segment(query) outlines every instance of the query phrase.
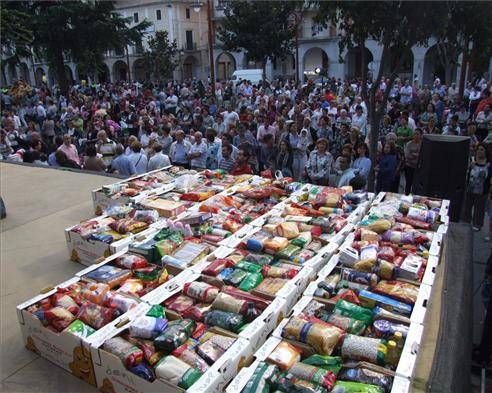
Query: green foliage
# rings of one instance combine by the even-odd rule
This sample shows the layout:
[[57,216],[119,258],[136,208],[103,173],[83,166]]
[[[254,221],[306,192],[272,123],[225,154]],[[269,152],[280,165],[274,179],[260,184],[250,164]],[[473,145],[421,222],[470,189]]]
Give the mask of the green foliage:
[[2,53],[2,57],[6,64],[14,63],[18,63],[21,57],[26,57],[31,56],[30,47],[33,37],[33,33],[29,25],[29,15],[23,9],[21,3],[10,1],[2,2],[0,9],[0,42]]
[[154,37],[149,37],[148,42],[149,49],[144,54],[144,66],[148,75],[156,80],[161,80],[171,78],[174,70],[178,64],[176,57],[178,50],[176,40],[170,43],[167,31],[157,31]]
[[238,51],[242,49],[246,52],[249,59],[265,64],[268,58],[282,58],[291,53],[295,29],[289,21],[291,14],[303,6],[303,2],[293,1],[228,1],[225,6],[223,24],[217,28],[218,35],[224,49],[231,51]]

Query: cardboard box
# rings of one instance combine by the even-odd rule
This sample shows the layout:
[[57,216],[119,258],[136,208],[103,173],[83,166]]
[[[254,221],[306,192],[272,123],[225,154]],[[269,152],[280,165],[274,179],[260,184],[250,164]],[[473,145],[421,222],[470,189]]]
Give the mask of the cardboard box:
[[338,245],[334,243],[329,243],[319,250],[317,254],[301,266],[306,267],[313,269],[313,273],[318,274],[320,270],[324,269],[328,262],[332,257],[338,249]]

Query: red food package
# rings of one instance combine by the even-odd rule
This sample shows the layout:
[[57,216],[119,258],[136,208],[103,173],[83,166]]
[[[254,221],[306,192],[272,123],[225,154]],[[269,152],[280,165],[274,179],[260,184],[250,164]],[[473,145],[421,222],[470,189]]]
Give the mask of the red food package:
[[354,240],[359,241],[361,240],[361,228],[357,228],[355,232],[354,233]]
[[347,225],[347,220],[344,218],[339,216],[335,216],[332,221],[331,226],[333,226],[335,231],[337,233],[341,231],[343,227]]
[[196,322],[202,322],[204,318],[206,312],[210,310],[211,308],[211,304],[207,304],[201,303],[193,306],[189,308],[182,312],[182,317],[185,318],[191,319]]
[[191,337],[191,338],[195,339],[199,339],[206,331],[207,329],[205,324],[200,322],[199,321],[196,325],[195,330],[192,332]]
[[220,208],[216,206],[206,205],[208,204],[202,204],[201,206],[200,204],[199,211],[202,212],[208,212],[216,214],[220,212]]
[[400,267],[403,262],[405,258],[405,257],[401,255],[394,257],[393,263],[395,266]]
[[124,268],[129,269],[136,269],[143,268],[148,266],[148,263],[146,259],[142,256],[137,254],[128,253],[123,255],[116,260],[117,265]]
[[357,295],[353,290],[349,289],[341,289],[336,296],[329,300],[334,302],[335,303],[340,299],[342,299],[354,304],[360,305],[361,303]]
[[206,234],[202,236],[202,240],[207,242],[209,243],[216,244],[225,239],[223,238],[225,237],[215,235],[207,234]]
[[256,308],[262,311],[266,309],[270,303],[270,301],[264,299],[254,295],[250,293],[239,289],[232,286],[223,286],[221,291],[238,299],[249,301],[254,303]]
[[428,230],[431,229],[431,224],[417,220],[401,216],[403,217],[395,217],[396,221],[406,224],[410,225],[415,228],[420,229],[424,229]]
[[107,324],[119,315],[116,310],[98,305],[90,302],[85,302],[81,307],[77,315],[77,319],[79,319],[83,322],[95,329],[99,329]]
[[291,205],[292,207],[297,209],[303,211],[303,214],[301,215],[305,215],[313,217],[319,217],[324,216],[324,214],[318,210],[305,206],[300,205],[296,203],[291,203]]
[[272,266],[268,265],[264,265],[262,268],[262,275],[265,277],[281,278],[290,279],[296,276],[299,270],[295,269],[288,269],[280,267]]
[[37,304],[39,309],[47,310],[53,307],[53,305],[51,301],[51,297],[50,297],[40,300]]
[[226,219],[222,226],[223,229],[229,231],[233,233],[237,232],[241,227],[241,225],[237,222],[233,220],[229,219]]
[[202,274],[216,277],[223,269],[232,267],[234,266],[234,262],[232,260],[228,259],[217,259],[211,263],[207,268],[202,271]]
[[316,225],[314,225],[310,230],[312,237],[320,237],[322,235],[323,231],[321,227]]
[[73,314],[77,314],[79,310],[79,306],[77,304],[74,299],[71,298],[68,294],[62,293],[55,293],[53,296],[53,303],[55,307],[61,307],[67,310]]
[[167,308],[181,314],[182,313],[195,304],[195,301],[191,298],[187,296],[183,295],[177,295],[169,299],[164,303]]
[[386,247],[382,247],[378,250],[377,257],[384,260],[391,262],[393,262],[394,259],[396,255],[394,249],[390,247],[384,246]]
[[75,319],[75,316],[69,311],[62,307],[54,307],[44,312],[44,316],[46,319],[56,331],[60,332],[66,328],[67,328],[70,323]]

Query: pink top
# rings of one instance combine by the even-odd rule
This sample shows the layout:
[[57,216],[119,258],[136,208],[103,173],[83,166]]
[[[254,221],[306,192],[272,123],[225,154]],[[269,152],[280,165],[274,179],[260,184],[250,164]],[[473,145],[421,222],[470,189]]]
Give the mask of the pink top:
[[80,161],[76,147],[72,144],[69,146],[65,146],[67,145],[63,144],[57,149],[63,151],[67,156],[69,159],[74,161],[79,165],[80,165]]

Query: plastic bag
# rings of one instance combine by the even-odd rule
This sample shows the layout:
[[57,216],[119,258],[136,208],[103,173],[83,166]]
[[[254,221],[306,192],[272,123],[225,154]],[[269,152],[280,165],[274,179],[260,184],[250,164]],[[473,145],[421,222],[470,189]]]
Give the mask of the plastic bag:
[[127,341],[121,337],[114,337],[106,340],[103,346],[104,350],[118,357],[122,361],[126,368],[130,368],[135,366],[142,362],[143,358],[143,352],[137,347],[131,343]]
[[157,364],[155,368],[156,377],[157,376],[164,379],[184,389],[188,389],[201,377],[202,373],[175,356],[169,355],[161,359]]
[[188,318],[195,321],[195,322],[199,322],[203,321],[204,318],[206,313],[211,310],[211,304],[201,303],[197,304],[196,304],[182,312],[182,314],[181,314],[183,318]]
[[69,311],[62,307],[54,307],[50,309],[45,311],[44,312],[44,318],[54,327],[56,331],[60,332],[65,329],[75,320],[75,316]]
[[263,275],[259,272],[255,272],[257,273],[247,273],[246,277],[242,280],[238,288],[245,291],[249,291],[253,289],[259,285],[263,280]]
[[278,236],[286,238],[290,240],[295,238],[299,236],[299,230],[297,224],[294,222],[283,222],[276,227],[276,233]]
[[389,393],[391,389],[392,383],[392,378],[388,376],[378,372],[371,370],[367,368],[348,368],[343,370],[341,374],[339,375],[339,379],[355,382],[374,385],[380,387],[385,393]]
[[243,315],[245,314],[248,308],[248,302],[245,300],[236,298],[226,293],[220,292],[212,304],[212,308],[218,310],[235,313]]
[[331,393],[384,393],[383,389],[378,386],[354,382],[342,381],[338,380],[335,385]]
[[242,315],[234,313],[227,312],[219,310],[213,310],[205,315],[204,322],[208,325],[220,327],[224,329],[229,330],[233,332],[238,332],[244,323],[245,322]]
[[170,322],[167,329],[160,335],[154,340],[154,344],[157,350],[162,351],[165,353],[170,353],[183,344],[184,344],[191,335],[195,327],[195,323],[188,319],[183,320]]
[[76,336],[82,338],[86,338],[88,337],[96,331],[92,328],[81,321],[77,319],[76,318],[65,330],[65,331],[75,335]]
[[416,302],[418,295],[418,287],[414,285],[407,283],[399,281],[390,281],[382,280],[374,287],[374,291],[384,295],[386,295],[401,301],[409,304],[413,304]]
[[118,314],[113,309],[101,306],[88,302],[87,302],[82,305],[78,314],[77,313],[77,318],[88,325],[97,330],[104,326],[113,320]]
[[235,266],[235,268],[241,269],[248,272],[253,273],[261,272],[262,268],[260,265],[244,260],[240,260]]
[[126,340],[137,347],[142,350],[145,360],[151,365],[153,365],[159,361],[164,355],[162,352],[157,351],[153,342],[154,341],[137,338],[129,336],[125,336]]
[[392,263],[396,255],[392,247],[385,246],[378,249],[377,258],[385,260]]
[[335,356],[336,357],[328,356],[324,355],[314,354],[302,361],[302,363],[314,366],[330,371],[334,374],[337,375],[342,367],[342,361],[341,357]]
[[133,322],[130,327],[129,332],[131,336],[136,337],[151,339],[155,338],[163,332],[167,327],[168,323],[167,319],[161,318],[156,318],[148,316],[138,316]]
[[367,326],[364,322],[359,320],[334,313],[331,313],[323,309],[316,311],[315,315],[316,317],[341,329],[351,334],[360,335],[363,333]]
[[362,321],[368,327],[372,322],[372,318],[373,318],[371,310],[346,301],[342,299],[337,301],[335,308],[335,313],[348,317]]
[[325,325],[320,323],[316,323],[309,322],[298,317],[292,317],[284,327],[282,333],[282,337],[311,345],[319,354],[326,355],[331,355],[331,354],[339,341],[343,336],[343,331],[337,327]]
[[277,253],[281,250],[288,246],[288,244],[289,244],[287,239],[283,237],[275,237],[271,239],[266,239],[263,243],[263,248],[266,253],[273,255]]
[[205,268],[202,272],[202,274],[216,277],[222,270],[226,268],[230,268],[234,266],[234,262],[232,260],[228,259],[216,259],[216,260],[209,264],[207,268]]
[[243,280],[250,274],[243,270],[237,269],[235,269],[232,273],[231,275],[224,279],[224,283],[230,285],[235,286],[239,286]]
[[279,259],[283,259],[290,260],[294,259],[295,255],[301,250],[300,247],[296,246],[292,244],[288,244],[288,245],[275,254],[275,257]]
[[331,390],[335,384],[336,378],[335,374],[333,372],[329,371],[310,365],[304,363],[298,362],[293,365],[289,370],[289,374],[307,381],[315,383],[329,390]]
[[207,303],[211,303],[215,299],[219,292],[218,288],[207,283],[198,281],[193,281],[184,285],[183,290],[183,294],[188,296],[201,302]]
[[155,375],[153,369],[143,362],[131,368],[128,370],[141,378],[142,378],[149,382],[153,382],[155,379]]
[[120,288],[117,289],[117,292],[123,293],[134,294],[138,293],[144,289],[144,285],[140,279],[128,279],[122,284]]
[[312,240],[312,236],[310,232],[306,231],[307,232],[301,232],[298,237],[294,238],[296,239],[291,240],[291,244],[292,244],[301,248],[303,248],[310,244]]
[[53,296],[53,305],[56,307],[61,307],[67,310],[74,315],[78,313],[79,309],[79,307],[75,301],[67,294],[63,293],[55,293]]
[[264,362],[259,362],[258,366],[249,380],[242,391],[242,393],[270,393],[270,379],[278,373],[278,369],[275,365],[271,365]]
[[172,352],[172,355],[178,358],[186,363],[195,369],[196,369],[203,373],[207,371],[209,367],[205,360],[204,360],[192,349],[186,344],[184,344]]
[[195,300],[185,295],[179,295],[169,299],[165,302],[165,306],[169,309],[179,313],[183,312],[194,305],[195,304]]
[[301,351],[294,346],[282,340],[277,346],[270,354],[266,360],[270,363],[275,364],[281,370],[286,371],[290,369],[294,364],[300,361],[301,357]]

